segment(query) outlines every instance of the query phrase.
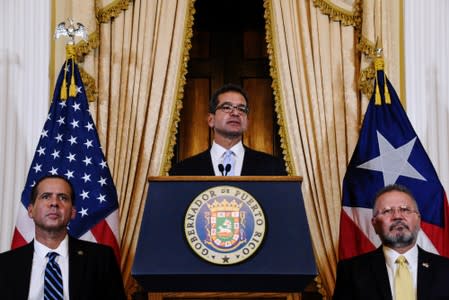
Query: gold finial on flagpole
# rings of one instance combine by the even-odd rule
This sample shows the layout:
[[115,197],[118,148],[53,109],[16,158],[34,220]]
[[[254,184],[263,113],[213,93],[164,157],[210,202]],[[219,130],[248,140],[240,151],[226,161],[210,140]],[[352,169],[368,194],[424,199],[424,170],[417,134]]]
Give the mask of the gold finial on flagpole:
[[376,74],[375,100],[375,105],[381,105],[381,96],[379,86],[379,75],[378,71],[384,71],[380,73],[383,75],[384,88],[384,92],[385,102],[387,104],[391,104],[391,100],[387,84],[387,80],[385,74],[385,64],[383,56],[383,49],[381,43],[377,37],[376,41],[375,50],[374,63]]
[[[55,32],[55,40],[63,36],[67,36],[69,39],[66,45],[66,66],[70,59],[72,60],[71,69],[71,75],[69,91],[69,96],[74,97],[76,96],[76,88],[74,74],[74,68],[76,53],[74,45],[75,45],[75,38],[76,36],[80,37],[87,42],[88,36],[86,27],[82,24],[78,22],[76,24],[72,19],[68,19],[67,21],[59,23],[56,27]],[[67,100],[67,83],[66,79],[67,69],[65,66],[65,72],[60,95],[61,100]]]

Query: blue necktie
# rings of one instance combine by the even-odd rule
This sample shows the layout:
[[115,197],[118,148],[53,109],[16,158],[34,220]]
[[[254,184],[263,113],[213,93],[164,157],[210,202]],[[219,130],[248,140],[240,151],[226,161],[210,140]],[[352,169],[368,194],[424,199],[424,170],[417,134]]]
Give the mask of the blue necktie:
[[234,161],[233,152],[232,150],[228,150],[224,153],[223,160],[223,164],[225,168],[225,176],[234,176]]
[[45,271],[44,284],[44,300],[50,299],[53,300],[64,300],[63,293],[63,285],[61,269],[55,259],[58,255],[58,253],[54,252],[47,253],[48,260]]

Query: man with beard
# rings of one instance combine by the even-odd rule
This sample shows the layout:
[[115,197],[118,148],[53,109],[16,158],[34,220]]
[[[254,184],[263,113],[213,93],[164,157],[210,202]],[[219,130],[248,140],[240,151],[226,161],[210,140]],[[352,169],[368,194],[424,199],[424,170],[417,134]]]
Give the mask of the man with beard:
[[[371,252],[345,260],[339,262],[337,268],[337,279],[333,299],[361,299],[365,300],[374,299],[410,300],[419,299],[449,299],[448,279],[449,275],[449,259],[426,251],[417,246],[416,242],[420,227],[421,218],[417,203],[412,194],[406,187],[395,184],[387,186],[379,191],[375,198],[371,222],[382,243],[381,247]],[[405,285],[399,282],[398,275],[402,278]]]
[[251,149],[243,145],[242,140],[243,134],[246,130],[248,126],[248,118],[249,110],[247,93],[240,86],[232,84],[226,84],[214,92],[209,104],[208,125],[214,132],[214,140],[210,149],[196,155],[180,162],[171,169],[169,175],[192,175],[196,176],[205,175],[215,176],[264,175],[287,175],[283,161],[271,155]]

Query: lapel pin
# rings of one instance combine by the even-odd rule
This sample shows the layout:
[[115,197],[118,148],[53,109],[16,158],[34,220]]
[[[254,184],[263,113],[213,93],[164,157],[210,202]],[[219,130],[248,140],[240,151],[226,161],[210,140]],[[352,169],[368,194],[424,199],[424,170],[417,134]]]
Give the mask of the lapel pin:
[[429,268],[429,263],[425,262],[423,262],[422,265],[423,267],[428,268]]
[[77,254],[81,256],[82,255],[85,253],[81,250],[79,250],[78,249]]

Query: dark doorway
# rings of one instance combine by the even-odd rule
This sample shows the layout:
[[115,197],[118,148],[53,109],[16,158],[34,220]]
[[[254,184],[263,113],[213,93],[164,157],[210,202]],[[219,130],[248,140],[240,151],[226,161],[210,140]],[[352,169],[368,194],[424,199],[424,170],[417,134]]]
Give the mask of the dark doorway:
[[188,66],[187,81],[185,89],[177,142],[173,163],[205,150],[209,147],[212,140],[212,134],[207,125],[208,102],[212,92],[225,83],[235,83],[241,85],[249,92],[249,104],[251,111],[249,115],[250,123],[248,130],[244,137],[244,144],[248,146],[277,156],[281,153],[276,118],[267,51],[267,44],[265,38],[265,25],[263,0],[246,0],[242,1],[232,0],[196,0],[192,44]]

